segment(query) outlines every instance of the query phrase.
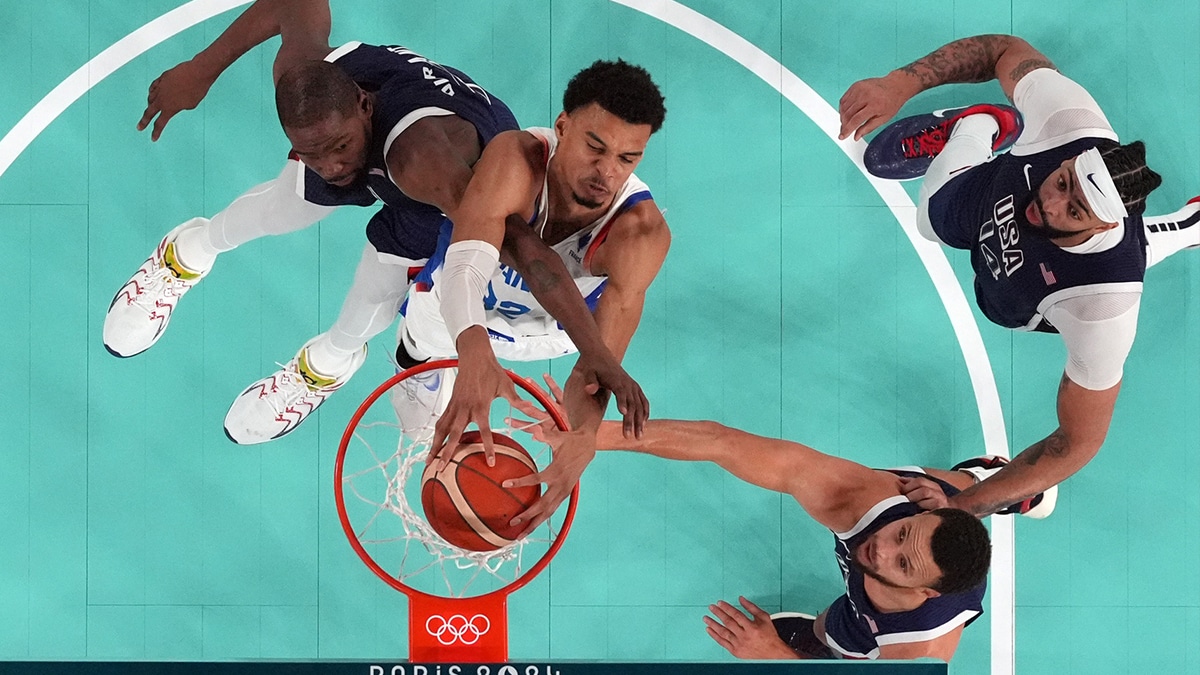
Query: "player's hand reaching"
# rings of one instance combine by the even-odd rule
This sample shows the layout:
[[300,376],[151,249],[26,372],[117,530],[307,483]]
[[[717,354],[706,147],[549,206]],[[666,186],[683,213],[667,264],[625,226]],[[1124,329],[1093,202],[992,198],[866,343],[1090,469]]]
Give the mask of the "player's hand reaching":
[[738,597],[745,613],[723,600],[709,606],[709,610],[716,619],[705,615],[706,632],[719,644],[736,657],[742,659],[794,659],[799,657],[778,635],[769,615],[757,605],[744,597]]
[[608,351],[603,355],[588,357],[581,354],[574,368],[582,378],[585,393],[595,395],[603,389],[612,393],[616,400],[618,410],[623,416],[623,434],[626,438],[642,436],[646,419],[649,415],[649,402],[640,386],[624,369]]
[[895,71],[886,76],[861,80],[851,85],[839,100],[839,112],[841,124],[838,139],[844,139],[852,135],[855,141],[859,140],[894,117],[904,103],[919,91],[919,86],[914,89],[914,79],[900,71]]
[[[519,399],[513,403],[513,407],[531,418],[526,420],[509,417],[506,421],[510,428],[531,434],[535,440],[555,448],[560,442],[560,435],[566,432],[559,428],[549,412],[524,399]],[[523,378],[528,386],[549,398],[559,411],[563,410],[564,393],[562,389],[548,372],[542,375],[548,389],[543,389],[531,378]]]
[[924,510],[930,511],[951,506],[949,500],[940,486],[931,479],[920,477],[901,477],[901,492],[911,502],[915,503]]
[[520,536],[525,537],[551,516],[574,489],[582,474],[596,453],[595,433],[584,430],[574,431],[557,431],[552,434],[552,461],[540,472],[523,477],[504,481],[503,488],[546,484],[545,490],[539,500],[511,521],[511,526],[526,525]]
[[163,73],[150,84],[146,108],[137,126],[138,131],[144,130],[153,121],[151,140],[157,142],[163,129],[172,117],[183,110],[194,109],[207,94],[215,79],[208,69],[194,61],[189,60],[179,64]]
[[475,326],[463,332],[458,341],[459,355],[458,374],[450,401],[435,427],[430,461],[438,460],[438,469],[443,468],[449,463],[459,439],[469,423],[475,423],[479,430],[488,466],[495,466],[495,460],[490,423],[491,404],[497,398],[502,397],[513,403],[519,400],[512,382],[493,354],[485,331]]
[[[542,472],[504,482],[503,487],[518,487],[545,483],[547,487],[540,499],[528,509],[515,517],[511,524],[515,526],[524,523],[529,523],[520,536],[525,537],[554,513],[562,502],[569,496],[596,452],[595,433],[583,431],[565,431],[559,428],[548,412],[525,400],[519,400],[513,403],[514,408],[529,416],[532,421],[509,418],[508,423],[511,428],[532,434],[535,440],[545,443],[552,448],[552,461]],[[561,405],[564,398],[562,389],[549,374],[544,374],[544,379],[555,404]],[[535,382],[527,379],[527,383],[533,388],[539,388]]]

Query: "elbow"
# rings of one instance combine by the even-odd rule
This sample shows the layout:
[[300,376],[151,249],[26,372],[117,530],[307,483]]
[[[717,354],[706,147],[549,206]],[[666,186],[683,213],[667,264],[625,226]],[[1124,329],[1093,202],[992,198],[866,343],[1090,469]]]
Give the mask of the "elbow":
[[697,440],[705,444],[710,448],[719,448],[730,447],[734,439],[734,430],[718,422],[712,421],[703,421],[698,424],[696,436]]

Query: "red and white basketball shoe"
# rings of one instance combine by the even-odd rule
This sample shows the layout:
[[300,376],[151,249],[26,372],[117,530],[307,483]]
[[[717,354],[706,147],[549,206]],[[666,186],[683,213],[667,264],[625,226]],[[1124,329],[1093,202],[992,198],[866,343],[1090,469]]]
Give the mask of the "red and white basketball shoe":
[[167,327],[176,305],[186,292],[196,285],[212,269],[194,270],[180,262],[175,240],[184,229],[203,226],[208,220],[197,217],[176,227],[163,238],[155,250],[134,275],[117,292],[107,312],[103,328],[103,339],[106,349],[115,356],[127,358],[147,350],[157,342]]
[[362,365],[368,352],[366,346],[354,354],[348,366],[341,372],[330,374],[320,373],[310,365],[308,347],[325,334],[310,339],[289,362],[282,365],[280,370],[252,384],[235,399],[225,418],[224,427],[227,437],[236,443],[246,445],[262,443],[282,437],[295,429],[333,393],[347,382]]
[[[1045,491],[1018,503],[1008,506],[996,513],[1001,514],[1018,514],[1037,519],[1047,518],[1053,511],[1056,504],[1058,486],[1053,486]],[[973,476],[978,483],[1002,469],[1010,461],[1002,456],[987,455],[966,460],[955,465],[951,470],[963,471]]]

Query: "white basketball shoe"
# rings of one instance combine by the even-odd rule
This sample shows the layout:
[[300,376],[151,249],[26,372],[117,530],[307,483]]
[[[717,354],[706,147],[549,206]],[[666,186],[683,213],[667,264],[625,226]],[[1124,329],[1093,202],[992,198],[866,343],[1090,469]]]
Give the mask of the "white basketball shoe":
[[389,393],[392,404],[405,437],[415,442],[426,442],[432,440],[436,423],[444,412],[451,396],[456,375],[456,370],[452,368],[442,368],[411,376],[392,387]]
[[282,437],[295,429],[334,392],[346,383],[363,364],[367,351],[366,346],[354,354],[349,365],[340,372],[329,374],[319,372],[310,365],[308,347],[325,334],[310,339],[289,362],[282,365],[282,369],[252,384],[235,399],[225,418],[224,427],[226,435],[235,443],[246,445],[262,443]]
[[195,270],[186,266],[180,261],[176,246],[176,239],[181,232],[192,227],[202,227],[208,219],[196,218],[184,223],[170,231],[161,241],[155,250],[134,275],[117,292],[106,315],[103,330],[103,339],[106,349],[115,356],[127,358],[147,350],[157,342],[167,327],[176,305],[184,294],[199,282],[212,269]]

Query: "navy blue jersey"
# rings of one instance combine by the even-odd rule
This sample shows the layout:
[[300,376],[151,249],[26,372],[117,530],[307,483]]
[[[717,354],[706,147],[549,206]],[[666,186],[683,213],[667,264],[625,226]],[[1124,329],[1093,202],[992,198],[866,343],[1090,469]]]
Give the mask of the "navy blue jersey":
[[932,227],[942,241],[952,247],[970,250],[977,304],[992,322],[1011,328],[1057,332],[1042,317],[1048,306],[1065,297],[1090,292],[1082,287],[1099,287],[1106,284],[1134,284],[1120,288],[1110,287],[1104,290],[1140,290],[1146,266],[1145,237],[1140,214],[1125,218],[1123,239],[1116,247],[1097,253],[1073,253],[1031,230],[1024,211],[1037,187],[1064,162],[1105,140],[1091,137],[1029,155],[1002,154],[957,176],[935,192],[929,200],[929,215]]
[[[876,610],[865,592],[864,575],[851,553],[860,543],[885,525],[924,512],[902,495],[882,501],[870,510],[851,532],[835,536],[835,552],[846,586],[846,593],[833,602],[827,611],[825,621],[826,639],[830,648],[845,657],[877,659],[880,646],[932,640],[974,620],[983,613],[982,602],[986,589],[986,580],[971,590],[955,594],[944,594],[928,599],[917,608],[903,612],[884,613]],[[935,479],[949,497],[959,491],[948,483]],[[897,475],[930,477],[922,473],[894,470]]]
[[345,205],[369,206],[379,200],[386,206],[367,226],[367,237],[378,251],[416,260],[427,258],[436,246],[439,227],[444,217],[439,208],[410,199],[390,180],[385,157],[396,137],[415,122],[429,116],[455,115],[476,126],[481,148],[501,132],[518,128],[515,118],[507,106],[460,71],[431,61],[401,46],[372,46],[352,41],[330,53],[325,59],[341,67],[362,89],[375,94],[371,136],[364,175],[350,185],[341,187],[328,184],[309,168],[305,170],[304,198],[311,202],[328,206]]

